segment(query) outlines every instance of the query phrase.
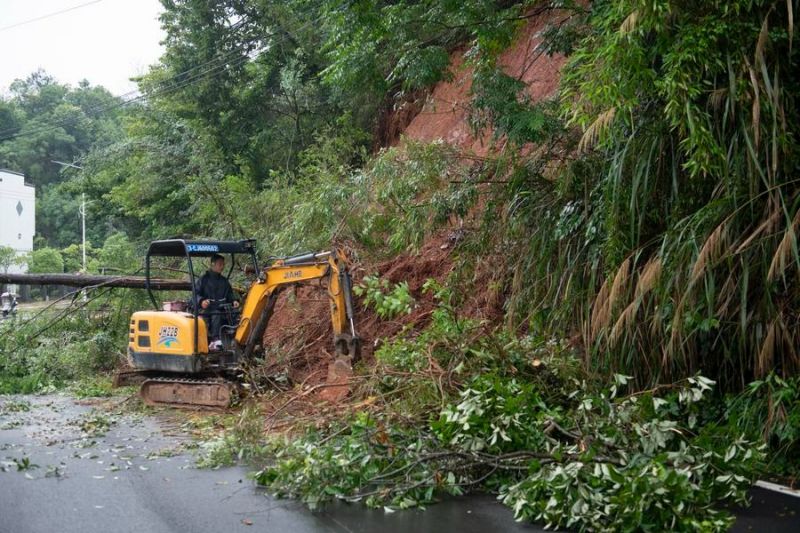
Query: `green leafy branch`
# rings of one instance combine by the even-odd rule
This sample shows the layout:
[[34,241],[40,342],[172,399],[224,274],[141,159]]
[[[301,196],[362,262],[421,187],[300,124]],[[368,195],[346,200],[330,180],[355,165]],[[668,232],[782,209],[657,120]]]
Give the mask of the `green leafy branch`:
[[408,282],[404,281],[391,286],[388,280],[379,278],[375,275],[365,277],[362,283],[353,288],[354,294],[363,297],[364,307],[373,307],[379,316],[384,319],[391,319],[403,314],[410,314],[415,306],[415,301],[410,292]]

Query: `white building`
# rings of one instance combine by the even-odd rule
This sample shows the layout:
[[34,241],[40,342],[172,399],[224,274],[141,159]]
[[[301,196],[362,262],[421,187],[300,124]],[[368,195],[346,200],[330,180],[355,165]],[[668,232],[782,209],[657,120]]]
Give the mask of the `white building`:
[[[16,172],[0,169],[0,246],[8,246],[14,248],[20,255],[32,251],[35,231],[35,189],[33,185],[26,183],[24,175]],[[9,267],[9,272],[23,272],[26,268],[16,265]]]

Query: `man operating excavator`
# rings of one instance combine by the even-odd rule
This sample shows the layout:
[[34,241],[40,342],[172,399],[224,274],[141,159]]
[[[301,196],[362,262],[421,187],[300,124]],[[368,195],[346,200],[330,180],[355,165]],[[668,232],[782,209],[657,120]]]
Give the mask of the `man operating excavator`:
[[224,312],[223,305],[232,304],[233,308],[239,308],[239,303],[235,297],[231,286],[227,278],[222,274],[225,266],[225,259],[222,255],[216,254],[210,258],[210,267],[197,282],[196,294],[201,313],[208,327],[209,339],[209,350],[219,349],[221,343],[220,338],[222,326],[229,325],[228,313]]

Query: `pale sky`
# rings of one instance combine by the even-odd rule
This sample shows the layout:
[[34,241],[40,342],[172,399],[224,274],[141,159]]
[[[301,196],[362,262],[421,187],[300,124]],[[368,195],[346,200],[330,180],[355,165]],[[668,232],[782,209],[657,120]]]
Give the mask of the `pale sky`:
[[[17,78],[24,78],[41,67],[60,82],[75,86],[82,79],[88,79],[92,85],[103,85],[117,96],[135,90],[136,86],[129,78],[146,72],[149,65],[156,62],[163,51],[159,43],[164,37],[159,25],[158,16],[162,9],[158,0],[97,0],[90,4],[91,0],[0,0],[0,94],[7,94],[9,85]],[[63,13],[45,16],[71,8],[76,8]],[[39,17],[47,17],[40,20],[30,21]],[[31,22],[8,28],[27,21]]]

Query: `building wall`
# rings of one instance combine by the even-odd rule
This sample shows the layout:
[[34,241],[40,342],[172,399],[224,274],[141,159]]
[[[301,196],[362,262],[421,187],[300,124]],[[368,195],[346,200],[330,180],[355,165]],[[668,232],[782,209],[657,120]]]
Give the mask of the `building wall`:
[[[0,168],[0,246],[9,246],[17,250],[18,254],[23,254],[32,251],[35,231],[35,188],[31,185],[25,183],[25,177],[21,174]],[[12,266],[8,272],[24,272],[24,267]]]

